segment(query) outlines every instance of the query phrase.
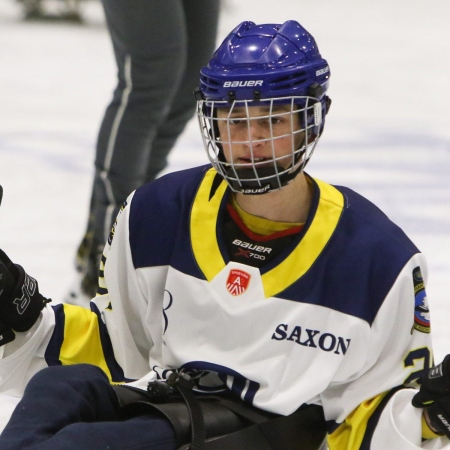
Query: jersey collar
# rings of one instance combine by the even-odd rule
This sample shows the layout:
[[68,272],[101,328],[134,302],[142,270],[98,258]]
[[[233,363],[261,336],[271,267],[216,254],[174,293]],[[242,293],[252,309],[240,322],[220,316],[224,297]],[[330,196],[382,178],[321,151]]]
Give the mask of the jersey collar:
[[[314,216],[307,219],[302,238],[292,250],[280,263],[261,275],[266,298],[272,297],[284,290],[304,275],[309,269],[325,248],[336,228],[344,208],[344,198],[341,192],[334,187],[317,179],[313,179],[319,194],[316,208],[312,207],[310,213]],[[191,244],[195,258],[206,280],[210,281],[227,266],[224,259],[217,240],[222,215],[220,211],[225,208],[228,197],[227,184],[225,180],[218,184],[215,169],[211,168],[206,174],[200,185],[192,206],[190,221]],[[210,194],[214,188],[214,195]]]

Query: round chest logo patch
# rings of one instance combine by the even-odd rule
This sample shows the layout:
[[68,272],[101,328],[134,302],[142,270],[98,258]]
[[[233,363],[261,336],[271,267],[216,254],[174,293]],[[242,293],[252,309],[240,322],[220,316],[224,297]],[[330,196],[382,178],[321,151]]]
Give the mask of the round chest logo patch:
[[244,271],[237,269],[232,269],[229,274],[226,282],[226,286],[231,295],[236,296],[243,294],[247,289],[250,283],[251,275]]

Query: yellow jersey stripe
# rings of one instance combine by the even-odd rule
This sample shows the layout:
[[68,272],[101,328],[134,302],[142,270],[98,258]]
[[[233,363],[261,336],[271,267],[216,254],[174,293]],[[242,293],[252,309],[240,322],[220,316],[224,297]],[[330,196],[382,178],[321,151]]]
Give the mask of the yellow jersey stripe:
[[[263,284],[266,298],[271,297],[282,291],[299,279],[306,273],[323,250],[335,230],[344,207],[344,197],[335,187],[315,179],[321,193],[317,210],[312,223],[306,232],[304,237],[290,255],[277,266],[262,275]],[[192,207],[190,225],[191,241],[195,258],[202,272],[207,280],[211,281],[226,265],[217,242],[217,226],[218,212],[223,201],[227,188],[227,183],[223,180],[212,198],[210,198],[211,189],[217,172],[211,168],[206,174],[199,188]]]
[[106,362],[103,351],[98,320],[98,316],[90,310],[76,306],[65,304],[64,307],[65,323],[64,330],[64,339],[60,351],[60,360],[63,365],[70,365],[80,363],[86,363],[95,365],[101,368],[107,375],[110,380],[112,379],[111,373]]
[[201,183],[193,204],[190,221],[190,227],[191,241],[195,257],[203,274],[208,281],[211,281],[226,265],[218,245],[216,236],[216,232],[218,213],[222,200],[227,188],[227,183],[223,180],[212,198],[209,198],[213,182],[217,172],[211,168],[206,174],[204,179]]
[[344,422],[340,424],[338,428],[333,433],[329,435],[327,440],[329,449],[331,450],[336,449],[359,450],[361,445],[367,428],[367,424],[370,418],[380,404],[387,393],[386,392],[377,396],[362,403],[348,415]]
[[344,199],[342,194],[336,189],[330,185],[317,180],[315,180],[319,187],[320,191],[320,198],[317,210],[314,218],[304,236],[293,252],[277,266],[262,275],[263,284],[266,298],[271,297],[284,290],[300,278],[307,272],[323,250],[331,237],[337,225],[344,206]]

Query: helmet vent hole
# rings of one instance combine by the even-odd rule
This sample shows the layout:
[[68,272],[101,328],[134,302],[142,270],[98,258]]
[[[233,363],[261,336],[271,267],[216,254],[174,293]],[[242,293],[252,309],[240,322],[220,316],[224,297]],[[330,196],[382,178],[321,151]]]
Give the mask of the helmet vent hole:
[[277,91],[287,89],[294,87],[300,86],[308,81],[308,74],[304,72],[298,72],[291,75],[273,79],[270,84],[273,91]]

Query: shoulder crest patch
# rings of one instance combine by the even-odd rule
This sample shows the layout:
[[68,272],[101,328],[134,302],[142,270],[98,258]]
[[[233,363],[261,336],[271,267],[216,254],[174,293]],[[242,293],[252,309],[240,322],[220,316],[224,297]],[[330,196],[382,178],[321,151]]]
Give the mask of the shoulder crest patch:
[[418,265],[413,271],[413,278],[415,299],[414,324],[411,333],[414,329],[420,332],[426,333],[430,333],[430,316],[426,292],[424,283],[420,267]]

